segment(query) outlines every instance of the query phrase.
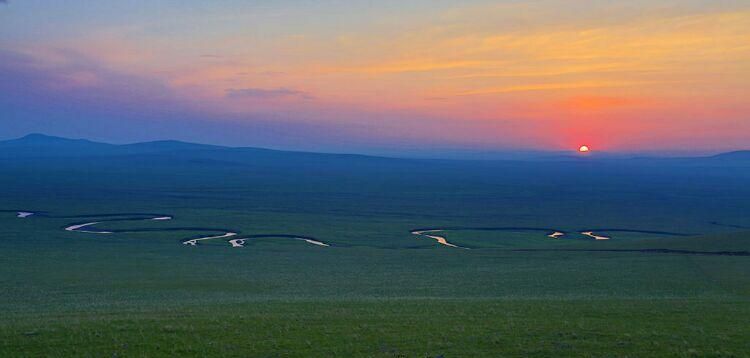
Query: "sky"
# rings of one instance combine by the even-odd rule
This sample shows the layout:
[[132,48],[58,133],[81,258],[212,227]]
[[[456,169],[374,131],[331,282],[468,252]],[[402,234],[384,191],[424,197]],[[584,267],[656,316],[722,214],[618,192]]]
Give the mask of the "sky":
[[297,150],[381,154],[411,154],[521,150],[566,151],[585,144],[596,150],[615,152],[707,153],[750,148],[750,1],[579,1],[545,0],[536,1],[350,0],[84,1],[0,0],[0,140],[34,132],[120,143],[164,139]]

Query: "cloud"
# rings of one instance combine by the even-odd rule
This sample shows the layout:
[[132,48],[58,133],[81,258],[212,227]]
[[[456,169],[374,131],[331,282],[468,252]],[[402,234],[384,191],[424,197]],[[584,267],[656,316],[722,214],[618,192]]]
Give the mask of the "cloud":
[[[499,87],[486,88],[460,92],[455,95],[460,96],[487,95],[494,94],[498,94],[520,92],[558,90],[593,89],[600,88],[634,87],[659,83],[664,83],[662,82],[636,81],[593,81],[546,83],[523,85],[518,85]],[[679,81],[675,81],[672,83],[679,83]]]
[[272,89],[254,88],[230,89],[226,90],[226,98],[239,98],[262,99],[271,99],[295,97],[307,100],[313,99],[312,96],[305,92],[281,87],[281,88]]
[[448,60],[444,61],[436,60],[427,59],[423,60],[417,60],[402,62],[389,63],[377,65],[343,69],[337,68],[330,69],[339,72],[354,72],[378,74],[399,73],[424,72],[428,72],[446,70],[481,68],[487,66],[498,65],[504,63],[497,61],[483,61],[461,60]]
[[115,71],[77,52],[64,49],[51,49],[37,54],[0,50],[0,77],[8,80],[0,83],[0,95],[23,102],[32,102],[50,104],[84,104],[89,107],[126,106],[130,108],[137,106],[159,109],[167,105],[181,104],[182,102],[169,87],[157,80]]
[[8,0],[0,0],[0,4],[8,4]]

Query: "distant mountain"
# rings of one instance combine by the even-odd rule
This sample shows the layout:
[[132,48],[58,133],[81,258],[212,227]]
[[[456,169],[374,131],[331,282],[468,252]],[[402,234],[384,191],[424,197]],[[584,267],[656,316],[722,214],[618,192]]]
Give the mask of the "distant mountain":
[[71,139],[39,134],[30,134],[21,138],[4,141],[0,141],[0,157],[19,157],[23,158],[36,157],[98,156],[120,155],[184,151],[195,150],[207,150],[226,149],[226,147],[198,144],[176,141],[159,141],[119,145],[96,142],[84,139]]
[[332,154],[305,152],[284,151],[249,147],[229,147],[169,140],[146,142],[120,145],[103,143],[82,139],[71,139],[39,134],[31,134],[21,138],[4,141],[0,141],[0,158],[52,158],[79,157],[96,158],[114,156],[124,156],[150,158],[160,157],[175,160],[231,161],[237,163],[250,162],[261,163],[265,162],[270,163],[285,161],[289,163],[301,163],[312,160],[320,162],[341,159],[365,159],[398,160],[388,158],[351,154]]
[[750,150],[746,150],[742,151],[736,151],[718,154],[711,157],[712,159],[731,160],[750,160]]
[[70,139],[39,134],[30,134],[21,138],[5,141],[0,141],[0,156],[5,157],[17,157],[56,156],[54,157],[100,153],[107,153],[117,146],[114,145],[95,142],[83,139]]
[[20,138],[4,141],[0,141],[0,146],[6,147],[19,146],[62,146],[77,145],[79,146],[84,145],[101,144],[103,143],[97,143],[84,139],[71,139],[45,135],[43,134],[33,133]]
[[228,149],[229,147],[218,146],[216,145],[200,144],[171,140],[158,141],[146,142],[122,145],[117,146],[124,152],[139,153],[174,151],[199,150],[211,150]]
[[[280,161],[291,163],[319,162],[323,161],[376,162],[386,160],[408,160],[374,156],[351,154],[334,154],[286,151],[249,147],[231,147],[167,140],[118,145],[96,142],[84,139],[71,139],[39,134],[30,134],[21,138],[4,141],[0,141],[0,158],[40,158],[134,156],[149,158],[159,157],[177,159],[231,161],[237,163],[270,163],[275,164]],[[498,152],[487,152],[472,160],[468,160],[459,156],[448,156],[444,159],[412,159],[421,161],[505,161],[581,162],[586,161],[650,161],[654,160],[685,163],[719,161],[750,161],[750,151],[735,151],[707,157],[677,158],[640,157],[629,154],[599,152],[582,155],[576,152],[517,151],[504,153]]]

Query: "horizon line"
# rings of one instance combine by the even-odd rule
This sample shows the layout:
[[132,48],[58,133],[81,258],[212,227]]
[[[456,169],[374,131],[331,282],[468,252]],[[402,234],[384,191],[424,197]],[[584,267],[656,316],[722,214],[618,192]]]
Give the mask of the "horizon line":
[[[211,146],[228,149],[255,149],[286,152],[322,154],[353,155],[401,159],[469,160],[487,161],[496,160],[533,159],[545,159],[544,155],[557,156],[575,155],[575,158],[581,158],[592,157],[598,159],[627,159],[648,158],[652,159],[667,158],[675,159],[684,158],[707,158],[719,155],[738,152],[750,152],[750,149],[738,149],[722,151],[661,150],[625,151],[596,150],[594,147],[590,153],[580,154],[576,149],[564,150],[551,150],[528,148],[503,148],[493,149],[455,148],[445,147],[420,150],[378,151],[359,152],[355,151],[325,151],[303,150],[261,146],[243,145],[238,146],[222,144],[199,142],[170,138],[127,142],[112,142],[81,137],[68,137],[37,132],[31,132],[18,137],[4,138],[0,139],[0,143],[28,138],[34,136],[75,141],[87,141],[92,143],[119,146],[166,142],[174,142],[195,145]],[[482,158],[482,156],[491,156],[493,155],[517,156],[508,158]]]

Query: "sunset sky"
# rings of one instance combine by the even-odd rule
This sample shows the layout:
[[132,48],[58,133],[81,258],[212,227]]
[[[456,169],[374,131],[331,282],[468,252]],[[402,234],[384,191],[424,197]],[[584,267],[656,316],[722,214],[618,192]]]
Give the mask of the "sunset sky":
[[750,1],[390,1],[327,0],[307,1],[74,1],[0,0],[0,140],[35,132],[121,143],[157,139],[176,139],[208,143],[302,150],[367,153],[408,153],[457,150],[488,151],[514,149],[573,150],[586,143],[594,150],[637,152],[711,152],[750,148]]

